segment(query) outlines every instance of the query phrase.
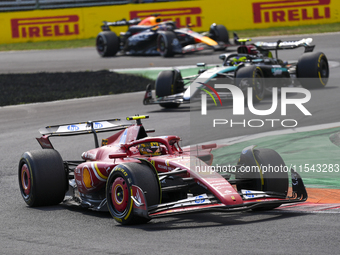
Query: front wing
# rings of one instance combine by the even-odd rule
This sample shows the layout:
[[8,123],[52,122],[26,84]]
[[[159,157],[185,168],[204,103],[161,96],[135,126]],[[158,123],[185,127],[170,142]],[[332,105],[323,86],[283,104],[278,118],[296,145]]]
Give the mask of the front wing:
[[246,199],[247,194],[243,194],[243,203],[235,205],[227,205],[220,202],[212,195],[204,194],[170,203],[156,205],[147,207],[146,200],[143,192],[138,186],[133,186],[133,196],[131,197],[134,201],[135,213],[140,216],[148,218],[156,218],[187,213],[208,211],[231,212],[245,211],[253,209],[278,206],[283,204],[292,203],[297,203],[306,201],[308,197],[306,189],[300,176],[297,172],[292,169],[291,171],[292,187],[292,195],[285,198],[276,195],[269,192],[260,192],[255,195],[253,199]]
[[157,104],[172,103],[181,104],[190,103],[190,100],[184,100],[183,97],[183,93],[180,93],[164,97],[152,98],[151,84],[148,84],[146,88],[146,91],[144,96],[143,103],[144,105]]

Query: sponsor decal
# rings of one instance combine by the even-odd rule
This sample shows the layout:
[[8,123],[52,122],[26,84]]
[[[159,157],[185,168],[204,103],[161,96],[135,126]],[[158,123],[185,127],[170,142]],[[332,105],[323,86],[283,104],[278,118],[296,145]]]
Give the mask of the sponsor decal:
[[205,200],[204,196],[200,195],[196,197],[195,198],[195,202],[196,204],[200,204],[205,202]]
[[287,69],[285,68],[278,67],[280,68],[277,67],[275,67],[271,69],[271,71],[274,76],[281,75],[283,71],[284,72],[287,72]]
[[128,177],[128,173],[122,168],[120,167],[115,167],[114,169],[115,171],[119,171],[123,173],[124,175],[124,176]]
[[72,131],[78,131],[79,130],[79,126],[77,125],[69,125],[67,128],[67,130]]
[[102,123],[96,122],[94,124],[94,129],[103,128],[104,127]]
[[66,16],[48,16],[44,17],[24,18],[17,18],[11,19],[11,24],[12,38],[44,38],[66,36],[71,36],[79,34],[79,15],[68,15]]
[[243,196],[244,199],[254,199],[267,197],[270,196],[265,193],[266,192],[261,191],[245,190],[242,189],[241,192]]
[[150,16],[156,13],[161,17],[163,21],[170,20],[171,20],[175,21],[178,27],[185,27],[189,24],[191,24],[191,27],[202,27],[202,11],[201,7],[186,7],[182,8],[160,9],[130,11],[130,19],[136,18],[140,18],[142,19]]
[[330,0],[278,0],[276,1],[268,1],[254,2],[252,3],[253,15],[253,22],[256,23],[284,22],[311,20],[330,19]]
[[[191,206],[199,204],[201,205],[204,204],[211,204],[211,202],[208,197],[207,194],[204,194],[193,197],[189,197],[189,198],[177,201],[176,204],[173,205],[172,208],[181,207]],[[190,207],[190,209],[194,209],[196,207]],[[197,209],[199,209],[198,207]]]
[[169,170],[170,171],[174,169],[173,167],[169,167],[165,165],[159,164],[157,164],[157,168],[159,168],[165,170]]
[[167,166],[162,165],[158,164],[157,167],[162,169],[167,170]]

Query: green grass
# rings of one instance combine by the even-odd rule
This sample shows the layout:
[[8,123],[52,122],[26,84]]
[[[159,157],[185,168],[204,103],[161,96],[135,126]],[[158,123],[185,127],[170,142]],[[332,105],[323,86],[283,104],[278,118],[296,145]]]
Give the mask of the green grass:
[[[231,38],[232,36],[231,32],[236,32],[240,38],[262,36],[286,35],[301,34],[308,34],[330,32],[336,32],[340,31],[340,23],[333,23],[331,24],[314,25],[310,25],[295,27],[279,27],[263,29],[234,30],[229,31]],[[95,47],[95,38],[91,38],[89,39],[82,39],[67,41],[55,41],[33,42],[22,43],[4,44],[0,44],[0,51],[24,50],[45,49],[77,48],[86,47]]]
[[[295,27],[279,27],[263,29],[257,29],[239,30],[235,30],[235,31],[239,36],[240,37],[246,37],[267,36],[285,35],[306,34],[320,33],[333,32],[339,32],[340,30],[340,23],[331,23],[333,24],[307,25]],[[233,31],[228,31],[231,32]]]
[[94,47],[95,45],[95,38],[90,38],[88,39],[67,40],[53,41],[32,42],[22,43],[0,44],[0,51],[4,51],[23,50],[35,50],[54,49],[73,48],[90,47],[90,46]]

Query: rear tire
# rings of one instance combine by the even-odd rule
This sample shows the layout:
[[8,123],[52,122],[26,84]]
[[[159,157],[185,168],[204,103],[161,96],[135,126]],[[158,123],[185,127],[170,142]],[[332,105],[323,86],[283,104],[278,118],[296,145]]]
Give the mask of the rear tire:
[[106,186],[106,195],[108,208],[113,218],[119,223],[125,225],[138,224],[147,223],[150,219],[141,217],[133,213],[133,200],[131,199],[132,185],[135,185],[139,187],[143,190],[146,200],[147,206],[155,205],[160,203],[160,192],[158,179],[153,169],[146,165],[139,163],[127,163],[116,166],[109,175]]
[[119,39],[115,33],[111,31],[104,31],[99,33],[96,39],[96,48],[98,53],[103,57],[107,57],[116,55],[116,54],[119,50],[120,46]]
[[[328,61],[324,53],[320,52],[309,52],[311,53],[306,53],[302,55],[298,61],[296,69],[296,74],[299,81],[301,85],[305,88],[320,88],[325,87],[328,81],[329,75],[329,68]],[[311,78],[313,79],[306,79]]]
[[210,28],[209,35],[210,33],[210,38],[216,41],[216,42],[220,42],[220,41],[225,43],[226,44],[230,44],[229,39],[229,35],[227,30],[225,26],[223,25],[215,25],[217,26],[212,25]]
[[170,31],[165,31],[164,33],[160,33],[157,38],[157,49],[162,57],[173,57],[175,54],[172,49],[174,40],[177,40],[176,34],[174,32]]
[[247,89],[248,87],[252,87],[253,95],[253,103],[258,103],[264,99],[266,90],[265,89],[265,82],[264,75],[261,68],[258,66],[245,66],[247,67],[242,67],[237,70],[236,75],[236,81],[235,85],[239,87],[243,92],[246,99],[247,95]]
[[[155,87],[156,93],[156,97],[163,97],[172,95],[183,92],[184,90],[183,78],[182,77],[180,71],[176,70],[168,70],[160,72],[156,80]],[[161,103],[160,106],[166,108],[178,108],[180,104],[178,103]]]
[[60,155],[56,150],[48,149],[38,150],[29,152],[25,152],[19,162],[18,175],[19,185],[21,194],[25,202],[31,207],[39,206],[56,205],[63,201],[68,185],[67,175],[64,166],[63,161]]
[[[269,149],[259,148],[261,149],[254,149],[254,155],[257,162],[259,166],[267,167],[265,172],[262,168],[260,172],[256,171],[245,172],[242,178],[251,179],[253,181],[246,183],[237,184],[237,190],[239,191],[242,189],[251,190],[266,191],[270,191],[279,193],[283,196],[287,196],[289,183],[288,176],[287,168],[282,158],[276,151]],[[281,205],[266,205],[253,210],[268,210],[276,208]],[[251,167],[252,163],[241,157],[240,164]],[[270,167],[274,170],[271,171],[267,171],[271,168]],[[279,171],[275,171],[275,169],[282,169]]]

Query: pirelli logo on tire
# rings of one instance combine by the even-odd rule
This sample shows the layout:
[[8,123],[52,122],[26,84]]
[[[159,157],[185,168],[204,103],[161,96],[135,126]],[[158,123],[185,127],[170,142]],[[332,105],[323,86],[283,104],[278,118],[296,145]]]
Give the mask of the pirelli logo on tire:
[[161,17],[163,21],[170,20],[171,20],[175,21],[178,27],[185,27],[189,24],[191,24],[191,27],[202,27],[202,11],[201,7],[186,7],[182,8],[160,9],[130,11],[130,19],[136,18],[140,18],[142,19],[150,16],[156,13]]
[[47,16],[43,17],[23,18],[17,18],[11,19],[11,30],[13,39],[18,38],[25,38],[29,39],[40,38],[45,39],[53,37],[68,37],[72,36],[79,35],[79,15],[64,15],[62,16]]
[[254,2],[252,3],[253,15],[253,23],[280,23],[285,22],[285,23],[297,21],[306,21],[327,19],[331,18],[330,4],[331,0],[278,0],[274,1],[266,1]]

